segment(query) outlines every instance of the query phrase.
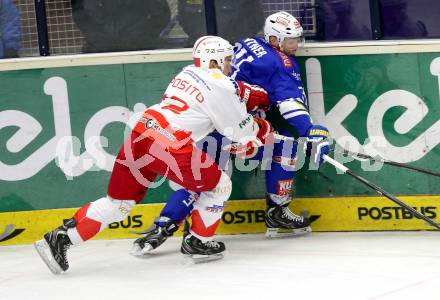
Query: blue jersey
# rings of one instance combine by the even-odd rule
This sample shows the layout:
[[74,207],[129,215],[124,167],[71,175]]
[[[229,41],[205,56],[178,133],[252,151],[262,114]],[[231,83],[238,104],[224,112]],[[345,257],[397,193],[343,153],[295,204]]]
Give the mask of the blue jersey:
[[248,38],[236,44],[234,61],[232,67],[231,77],[236,80],[240,80],[252,84],[258,85],[265,89],[268,93],[270,98],[271,104],[279,103],[288,99],[293,99],[302,103],[307,106],[307,100],[301,80],[300,70],[295,60],[291,57],[273,48],[261,38]]
[[301,80],[300,71],[299,67],[293,57],[287,55],[282,52],[277,50],[260,38],[248,38],[237,43],[234,49],[235,55],[232,65],[231,77],[236,80],[240,80],[252,84],[256,84],[263,88],[268,92],[271,105],[276,105],[282,115],[291,125],[297,129],[298,133],[302,136],[306,135],[307,131],[312,125],[310,117],[308,113],[308,105],[307,100]]

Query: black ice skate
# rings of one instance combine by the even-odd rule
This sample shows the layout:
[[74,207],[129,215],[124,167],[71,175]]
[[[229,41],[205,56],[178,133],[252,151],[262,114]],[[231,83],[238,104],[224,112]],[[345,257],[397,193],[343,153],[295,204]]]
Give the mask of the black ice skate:
[[33,243],[38,253],[50,270],[52,272],[55,274],[59,274],[68,269],[69,265],[66,254],[67,251],[72,244],[67,234],[67,229],[72,228],[76,226],[76,222],[74,219],[70,219],[64,223],[64,225],[52,231],[45,234],[43,239]]
[[192,259],[194,263],[199,263],[211,261],[216,260],[223,258],[222,252],[225,251],[225,247],[224,243],[215,241],[210,241],[204,242],[199,239],[190,233],[185,231],[184,235],[181,248],[181,252],[186,255]]
[[279,205],[277,206],[268,208],[266,212],[265,219],[266,227],[267,225],[266,237],[283,237],[301,235],[306,234],[312,232],[309,219],[303,216],[299,216],[290,211],[288,207]]
[[134,256],[141,256],[146,254],[152,250],[155,249],[165,242],[168,237],[173,236],[174,232],[178,230],[178,226],[177,223],[172,221],[173,220],[168,220],[165,225],[162,227],[154,223],[150,228],[145,231],[137,234],[145,234],[145,237],[139,238],[134,241],[132,249],[130,253]]

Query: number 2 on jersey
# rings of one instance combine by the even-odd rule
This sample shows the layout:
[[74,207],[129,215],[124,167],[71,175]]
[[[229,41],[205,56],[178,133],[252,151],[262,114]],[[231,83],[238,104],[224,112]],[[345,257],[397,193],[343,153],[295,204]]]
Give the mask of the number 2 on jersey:
[[179,114],[189,108],[188,104],[182,99],[176,96],[173,96],[169,97],[166,95],[164,95],[163,99],[161,104],[168,104],[164,106],[162,106],[163,109],[167,109],[173,112],[174,113]]

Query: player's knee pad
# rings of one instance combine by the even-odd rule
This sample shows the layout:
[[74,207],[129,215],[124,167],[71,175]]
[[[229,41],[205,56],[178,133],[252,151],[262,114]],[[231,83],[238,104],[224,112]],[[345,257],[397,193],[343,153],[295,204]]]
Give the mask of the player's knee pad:
[[212,190],[208,192],[202,192],[198,200],[194,204],[194,209],[192,213],[192,223],[191,232],[200,238],[209,238],[213,236],[217,227],[218,227],[226,202],[229,198],[232,190],[232,183],[229,177],[226,173],[222,172],[220,179],[216,187]]
[[221,205],[228,200],[231,194],[232,190],[232,182],[230,178],[226,173],[222,171],[220,178],[216,186],[210,191],[200,193],[199,199],[195,202],[194,207],[214,205]]

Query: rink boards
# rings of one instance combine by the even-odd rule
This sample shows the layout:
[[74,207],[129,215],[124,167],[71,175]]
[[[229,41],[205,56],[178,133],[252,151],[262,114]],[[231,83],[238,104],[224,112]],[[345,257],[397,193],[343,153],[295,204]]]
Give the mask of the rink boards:
[[[0,61],[0,207],[0,245],[32,243],[45,232],[59,226],[64,218],[70,218],[76,209],[67,207],[79,207],[106,194],[108,178],[131,117],[141,112],[148,106],[159,101],[168,83],[191,59],[191,49],[166,50],[10,59]],[[298,61],[303,72],[302,78],[307,86],[311,114],[315,122],[326,125],[339,145],[344,146],[348,140],[360,147],[368,146],[370,141],[379,143],[381,155],[388,159],[435,171],[440,170],[440,119],[440,41],[387,41],[363,43],[313,43],[298,53]],[[432,229],[389,200],[375,196],[375,192],[348,176],[339,174],[327,163],[317,172],[298,172],[296,177],[293,208],[296,213],[304,212],[311,216],[313,231],[427,230]],[[335,158],[366,179],[379,185],[400,198],[430,218],[437,220],[440,186],[437,178],[404,169],[385,166],[373,171],[368,162],[351,161],[334,153]],[[232,199],[261,199],[229,201],[218,234],[232,234],[264,232],[264,170],[239,171],[234,172]],[[150,190],[145,200],[148,204],[137,206],[127,220],[113,224],[96,238],[102,239],[123,238],[136,238],[129,232],[145,229],[157,215],[174,189],[166,182],[157,188]],[[417,194],[434,195],[439,196],[417,196]]]
[[[315,232],[326,231],[384,231],[407,230],[432,230],[433,228],[418,219],[413,217],[410,212],[381,197],[336,197],[332,198],[307,198],[295,199],[290,208],[297,213],[307,215],[312,221],[312,227]],[[4,213],[0,213],[0,245],[29,244],[41,238],[44,233],[60,225],[64,219],[70,218],[77,208],[68,209],[41,210]],[[229,201],[224,212],[218,234],[231,234],[260,233],[265,231],[264,218],[265,202],[261,199],[254,200],[243,200]],[[142,231],[150,225],[163,207],[161,203],[136,205],[128,218],[122,222],[109,224],[109,228],[100,233],[96,238],[103,239],[137,238],[131,231]],[[438,209],[440,201],[440,196],[403,196],[398,198],[410,205],[430,218],[440,222]]]
[[[79,207],[106,194],[108,181],[116,155],[129,129],[129,124],[150,105],[159,102],[171,78],[191,61],[191,49],[165,50],[13,59],[0,61],[0,208],[0,212],[31,211]],[[339,146],[346,147],[348,143],[353,151],[376,155],[375,149],[386,159],[436,171],[440,169],[440,119],[440,41],[397,42],[388,41],[364,43],[313,43],[302,50],[298,58],[310,105],[310,112],[315,123],[326,125]],[[386,166],[377,169],[366,162],[361,163],[333,153],[334,158],[368,180],[379,185],[392,194],[407,195],[427,194],[440,195],[438,178],[403,169]],[[299,172],[295,178],[295,197],[302,198],[317,197],[376,196],[375,192],[347,176],[337,174],[333,166],[326,164],[317,172]],[[264,199],[264,171],[236,167],[234,171],[232,199]],[[148,193],[147,203],[165,203],[173,191],[166,182]]]

